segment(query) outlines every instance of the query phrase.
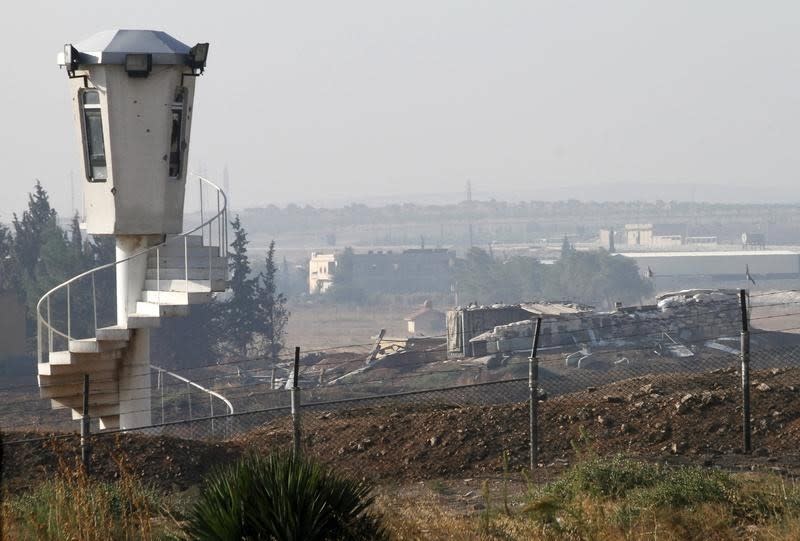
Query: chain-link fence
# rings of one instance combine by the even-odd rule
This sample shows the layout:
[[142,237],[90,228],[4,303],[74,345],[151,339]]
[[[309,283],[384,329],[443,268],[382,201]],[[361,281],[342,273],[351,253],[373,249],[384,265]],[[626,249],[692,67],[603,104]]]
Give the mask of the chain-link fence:
[[[152,398],[155,425],[132,430],[95,432],[86,441],[91,449],[91,469],[98,475],[112,477],[123,465],[165,486],[187,487],[202,478],[211,466],[227,463],[245,453],[298,449],[353,475],[384,479],[492,476],[529,469],[532,439],[538,442],[535,469],[568,465],[581,453],[624,453],[657,459],[672,457],[705,463],[747,452],[745,436],[749,419],[752,454],[776,463],[795,453],[800,443],[800,408],[795,407],[800,389],[800,348],[789,336],[755,330],[750,341],[749,405],[743,387],[741,336],[704,333],[701,339],[678,339],[666,334],[621,343],[613,339],[567,348],[540,348],[532,362],[530,350],[501,352],[481,361],[451,362],[444,371],[455,384],[414,390],[408,388],[440,380],[415,365],[391,377],[383,376],[340,385],[305,385],[295,391],[297,402],[293,412],[291,390],[275,390],[260,383],[243,389],[235,413],[229,414],[213,397],[189,385],[154,378]],[[44,435],[21,431],[7,434],[3,444],[5,485],[17,488],[53,473],[60,463],[73,463],[80,455],[80,438],[74,434]],[[533,365],[537,400],[531,409],[529,368]]]

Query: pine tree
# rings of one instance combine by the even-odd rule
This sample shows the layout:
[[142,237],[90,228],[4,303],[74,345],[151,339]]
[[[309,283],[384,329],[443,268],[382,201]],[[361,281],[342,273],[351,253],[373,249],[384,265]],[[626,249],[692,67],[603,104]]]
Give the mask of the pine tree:
[[[48,195],[37,179],[33,193],[29,194],[28,207],[22,214],[21,218],[14,214],[12,224],[14,231],[12,254],[12,266],[14,273],[12,280],[13,286],[19,293],[27,308],[27,334],[29,339],[34,335],[36,327],[35,308],[41,294],[61,282],[45,283],[45,275],[51,274],[49,269],[58,266],[51,255],[59,253],[58,244],[63,241],[63,233],[57,224],[57,214],[50,204]],[[42,263],[42,253],[48,243],[47,262]]]
[[274,240],[270,243],[266,260],[265,270],[259,274],[255,298],[256,310],[254,315],[258,325],[257,331],[264,344],[265,353],[274,365],[281,350],[284,346],[285,329],[288,322],[289,313],[286,307],[286,297],[277,291],[277,277],[278,271],[275,261],[275,244]]
[[254,319],[255,297],[258,280],[250,277],[251,269],[247,252],[247,234],[237,215],[231,223],[234,239],[231,245],[232,251],[230,255],[229,267],[231,296],[221,308],[220,328],[223,338],[238,355],[246,356],[248,348],[252,341],[257,325]]
[[568,236],[564,235],[561,248],[561,257],[564,258],[568,257],[574,252],[574,248],[570,242]]
[[17,274],[14,267],[13,250],[13,239],[8,228],[4,225],[0,223],[0,292],[17,289],[15,285]]
[[49,228],[56,227],[56,212],[50,205],[48,194],[37,179],[34,193],[29,194],[28,209],[23,212],[21,220],[15,213],[13,217],[14,237],[14,256],[20,268],[30,270],[34,268],[38,260],[44,232]]
[[77,210],[71,219],[69,240],[70,246],[74,254],[80,255],[81,259],[84,255],[84,247],[82,235],[80,228],[80,219]]

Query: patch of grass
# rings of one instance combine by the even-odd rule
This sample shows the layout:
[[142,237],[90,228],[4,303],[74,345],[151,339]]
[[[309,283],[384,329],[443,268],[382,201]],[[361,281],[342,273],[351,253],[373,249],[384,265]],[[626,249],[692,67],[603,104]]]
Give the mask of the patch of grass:
[[161,515],[161,497],[156,491],[146,486],[122,467],[119,479],[112,483],[92,480],[81,467],[70,469],[62,465],[57,476],[42,483],[29,492],[10,497],[2,505],[3,538],[18,540],[68,540],[95,541],[124,539],[129,540],[144,540],[159,539],[170,534],[173,529],[172,521]]
[[744,528],[754,528],[775,536],[800,522],[800,491],[793,483],[790,487],[778,477],[766,475],[754,477],[695,467],[668,467],[617,456],[605,459],[595,457],[575,465],[558,480],[543,486],[530,489],[529,502],[523,512],[543,528],[543,537],[613,539],[622,538],[696,539],[707,537],[711,539],[739,539]]
[[437,479],[434,479],[429,482],[429,488],[435,493],[441,495],[447,495],[451,493],[451,491],[445,483],[441,480]]
[[578,463],[567,471],[559,480],[546,486],[544,490],[544,494],[566,500],[583,494],[598,497],[618,498],[634,488],[654,485],[660,472],[656,466],[619,456],[608,458],[594,457]]
[[674,508],[691,507],[704,504],[727,503],[730,495],[735,492],[736,484],[730,474],[721,471],[704,469],[696,467],[683,467],[672,469],[658,468],[650,483],[632,487],[632,491],[626,495],[626,502],[631,505],[644,508]]

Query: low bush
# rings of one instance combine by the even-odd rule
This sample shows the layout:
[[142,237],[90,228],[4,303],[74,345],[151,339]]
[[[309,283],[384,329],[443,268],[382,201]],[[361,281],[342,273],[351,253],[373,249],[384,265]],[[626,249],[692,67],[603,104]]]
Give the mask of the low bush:
[[548,496],[555,496],[561,499],[569,499],[581,494],[587,494],[592,496],[617,498],[638,487],[649,486],[655,483],[658,478],[658,468],[651,464],[633,460],[620,456],[616,456],[609,458],[594,457],[579,463],[566,472],[562,478],[546,487],[544,491]]
[[207,480],[195,505],[190,512],[185,533],[189,539],[206,540],[301,540],[384,539],[386,535],[378,519],[369,510],[374,500],[370,486],[363,482],[344,478],[315,462],[293,454],[273,454],[268,456],[249,455],[234,465],[215,471]]
[[575,465],[558,480],[543,486],[530,488],[525,514],[541,527],[544,538],[611,538],[643,535],[648,538],[658,530],[660,539],[694,539],[708,537],[735,540],[744,527],[752,526],[772,532],[788,531],[800,522],[800,489],[774,476],[735,476],[724,471],[694,467],[669,467],[617,456],[603,459],[594,457]]

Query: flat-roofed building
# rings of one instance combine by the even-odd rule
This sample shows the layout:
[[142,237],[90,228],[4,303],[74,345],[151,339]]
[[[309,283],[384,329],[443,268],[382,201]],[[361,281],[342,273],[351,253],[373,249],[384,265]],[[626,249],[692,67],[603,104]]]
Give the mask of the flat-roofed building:
[[743,251],[645,252],[623,252],[618,255],[632,259],[637,265],[641,274],[653,280],[656,291],[673,291],[677,289],[727,287],[744,287],[749,288],[762,285],[772,287],[797,286],[796,280],[800,278],[800,253],[787,250]]
[[683,244],[687,229],[685,224],[658,224],[647,223],[643,224],[625,224],[626,244],[630,246],[657,247],[668,247],[679,246]]
[[366,253],[348,253],[349,260],[346,265],[341,265],[345,254],[339,253],[333,254],[312,253],[309,263],[309,293],[313,294],[327,291],[343,273],[351,273],[347,278],[355,286],[367,293],[449,293],[451,284],[451,269],[456,256],[453,251],[445,249],[409,249],[401,251],[370,251]]

